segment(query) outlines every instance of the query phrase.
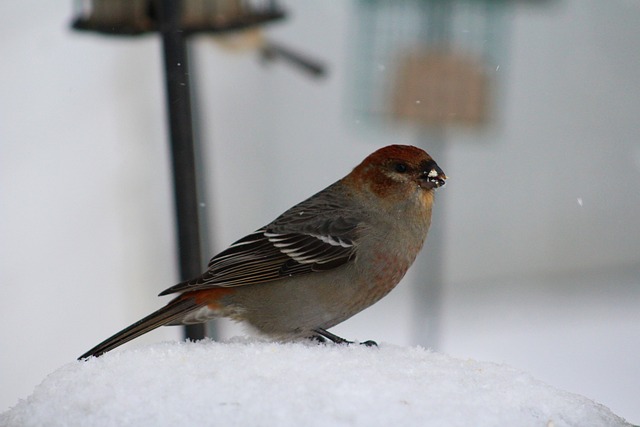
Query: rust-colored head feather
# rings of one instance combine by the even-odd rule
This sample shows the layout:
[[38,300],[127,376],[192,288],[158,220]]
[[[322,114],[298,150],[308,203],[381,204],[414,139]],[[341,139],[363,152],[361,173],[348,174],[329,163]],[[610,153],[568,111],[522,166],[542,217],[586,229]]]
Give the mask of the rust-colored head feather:
[[371,154],[350,173],[345,179],[345,184],[358,186],[366,185],[378,196],[391,198],[395,195],[401,198],[406,196],[406,191],[413,191],[416,187],[405,185],[411,183],[424,190],[430,191],[443,185],[447,177],[428,153],[418,147],[403,145],[392,145],[380,149]]

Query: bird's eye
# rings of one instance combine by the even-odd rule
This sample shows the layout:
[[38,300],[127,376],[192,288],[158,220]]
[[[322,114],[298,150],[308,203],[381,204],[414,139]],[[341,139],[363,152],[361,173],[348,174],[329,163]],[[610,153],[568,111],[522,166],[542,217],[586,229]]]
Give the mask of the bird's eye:
[[406,173],[408,168],[406,164],[402,163],[397,163],[395,166],[395,171],[399,173]]

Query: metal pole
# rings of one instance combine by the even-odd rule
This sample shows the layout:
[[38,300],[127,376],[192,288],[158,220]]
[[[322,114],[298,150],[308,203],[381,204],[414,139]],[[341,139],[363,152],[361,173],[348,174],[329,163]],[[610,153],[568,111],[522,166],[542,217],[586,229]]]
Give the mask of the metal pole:
[[[444,224],[446,205],[446,187],[442,192],[438,191],[435,198],[432,220],[425,247],[414,264],[414,271],[417,278],[414,291],[415,313],[413,327],[417,344],[436,350],[440,347],[440,339],[444,281]],[[447,172],[446,153],[446,139],[444,129],[435,129],[428,133],[422,133],[419,146],[423,146],[442,168]]]
[[[155,2],[163,44],[168,112],[170,127],[170,140],[174,181],[175,203],[180,274],[181,280],[188,280],[202,273],[196,172],[191,110],[188,62],[185,34],[180,28],[182,0],[157,0]],[[205,324],[187,325],[185,332],[186,338],[197,340],[205,337]]]

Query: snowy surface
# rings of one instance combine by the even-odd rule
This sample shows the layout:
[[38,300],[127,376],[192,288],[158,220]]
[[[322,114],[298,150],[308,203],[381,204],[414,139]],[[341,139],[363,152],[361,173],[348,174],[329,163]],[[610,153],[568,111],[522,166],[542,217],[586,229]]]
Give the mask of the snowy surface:
[[581,396],[556,389],[524,373],[505,366],[471,360],[460,360],[419,348],[381,344],[378,348],[300,343],[279,344],[250,339],[236,339],[226,343],[207,341],[192,343],[169,342],[109,353],[102,357],[69,363],[48,376],[31,395],[0,416],[1,426],[273,426],[521,426],[624,426],[628,424],[605,407]]

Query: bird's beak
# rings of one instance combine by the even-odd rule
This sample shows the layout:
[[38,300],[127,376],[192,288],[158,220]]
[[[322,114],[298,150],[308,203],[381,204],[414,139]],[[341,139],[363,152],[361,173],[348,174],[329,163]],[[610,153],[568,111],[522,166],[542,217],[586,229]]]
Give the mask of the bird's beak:
[[445,182],[448,178],[444,172],[436,165],[430,170],[423,173],[422,180],[424,183],[423,188],[432,189],[441,187],[445,185]]

